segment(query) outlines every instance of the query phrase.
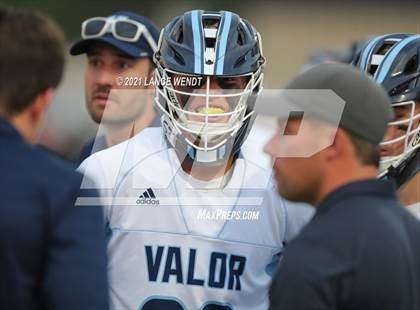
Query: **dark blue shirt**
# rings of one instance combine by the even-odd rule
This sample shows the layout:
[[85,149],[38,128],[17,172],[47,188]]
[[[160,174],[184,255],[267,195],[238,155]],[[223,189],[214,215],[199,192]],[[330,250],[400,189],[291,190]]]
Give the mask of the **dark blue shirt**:
[[108,309],[108,293],[106,273],[107,263],[102,210],[99,206],[85,207],[74,207],[76,197],[82,195],[80,188],[82,176],[62,162],[43,151],[24,142],[17,130],[4,119],[0,118],[0,279],[0,309]]
[[369,180],[351,183],[340,188],[328,195],[320,205],[313,219],[289,245],[281,262],[270,291],[271,309],[292,310],[330,309],[393,310],[420,310],[420,223],[396,201],[393,184],[388,181]]

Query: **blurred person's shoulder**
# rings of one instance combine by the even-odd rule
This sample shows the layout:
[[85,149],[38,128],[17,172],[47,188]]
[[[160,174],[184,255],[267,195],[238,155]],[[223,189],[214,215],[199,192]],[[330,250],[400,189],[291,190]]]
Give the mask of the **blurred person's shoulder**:
[[70,163],[61,158],[56,154],[44,148],[25,145],[27,151],[23,150],[22,164],[27,168],[21,172],[26,172],[27,174],[35,176],[46,183],[52,186],[58,186],[71,183],[80,186],[81,178],[81,174],[75,171],[75,167]]
[[[41,178],[48,176],[46,175],[52,176],[56,174],[60,176],[60,173],[72,174],[76,174],[71,164],[62,159],[56,154],[42,146],[32,145],[24,142],[23,138],[20,137],[17,139],[1,142],[2,147],[6,152],[2,153],[6,156],[0,160],[2,160],[5,167],[14,168],[14,164],[18,165],[21,169],[16,169],[28,176],[32,175]],[[6,161],[8,157],[10,161]]]
[[79,189],[82,179],[82,175],[76,172],[72,165],[43,149],[26,143],[22,139],[2,143],[2,148],[7,152],[0,152],[0,169],[4,177],[2,184],[2,192],[12,200],[19,196],[19,201],[29,201],[33,204],[39,203],[42,199],[43,205],[54,206],[60,206],[67,202],[72,205]]

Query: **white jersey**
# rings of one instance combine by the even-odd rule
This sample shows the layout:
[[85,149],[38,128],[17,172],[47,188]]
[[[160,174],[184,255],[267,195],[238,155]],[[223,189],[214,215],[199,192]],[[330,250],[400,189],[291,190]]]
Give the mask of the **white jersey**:
[[103,202],[107,205],[106,220],[110,229],[109,250],[109,275],[112,309],[268,309],[268,292],[274,270],[285,245],[313,215],[310,206],[292,204],[280,198],[270,180],[271,173],[240,157],[226,177],[206,182],[193,179],[182,170],[173,149],[168,148],[164,141],[161,128],[148,128],[128,141],[93,155],[82,164],[81,170],[94,179],[102,190]]

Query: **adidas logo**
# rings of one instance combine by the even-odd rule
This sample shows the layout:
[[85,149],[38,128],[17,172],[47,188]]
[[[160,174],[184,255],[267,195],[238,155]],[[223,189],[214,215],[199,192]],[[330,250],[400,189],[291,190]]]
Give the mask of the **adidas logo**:
[[149,188],[141,195],[140,195],[136,202],[138,204],[144,204],[159,205],[159,201],[156,197],[151,188]]

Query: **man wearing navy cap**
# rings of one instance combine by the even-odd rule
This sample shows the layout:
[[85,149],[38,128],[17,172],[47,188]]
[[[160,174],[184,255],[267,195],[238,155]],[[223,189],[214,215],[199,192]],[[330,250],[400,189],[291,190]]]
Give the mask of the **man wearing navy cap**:
[[79,55],[85,53],[87,57],[87,64],[85,76],[85,91],[86,105],[91,117],[96,123],[101,124],[96,139],[91,139],[82,150],[80,157],[80,162],[93,153],[122,142],[149,126],[159,126],[159,122],[153,107],[153,77],[154,73],[153,54],[156,49],[159,34],[159,30],[149,19],[131,12],[118,12],[106,17],[95,17],[85,20],[82,24],[81,39],[70,48],[70,55]]

